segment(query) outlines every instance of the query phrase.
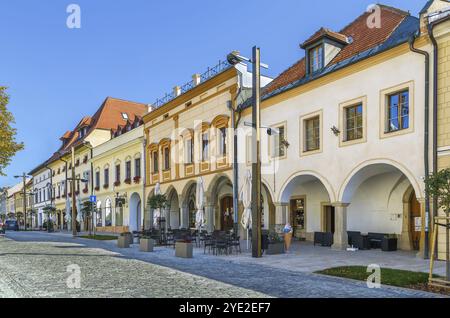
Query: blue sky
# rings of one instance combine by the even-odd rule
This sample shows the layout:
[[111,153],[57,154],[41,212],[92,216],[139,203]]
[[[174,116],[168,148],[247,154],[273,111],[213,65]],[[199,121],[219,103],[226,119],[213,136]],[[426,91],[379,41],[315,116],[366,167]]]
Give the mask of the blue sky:
[[[56,0],[25,1],[21,0],[0,0],[0,85],[8,86],[11,97],[9,108],[15,116],[19,140],[25,142],[25,150],[17,154],[6,171],[9,176],[0,178],[0,186],[11,185],[16,182],[12,176],[29,171],[50,156],[60,145],[59,137],[66,131],[72,129],[83,116],[93,114],[107,96],[111,96],[150,104],[170,90],[174,86],[187,82],[194,73],[202,72],[225,57],[227,53],[235,49],[239,50],[245,55],[250,55],[252,45],[260,45],[263,61],[271,66],[266,75],[275,76],[297,61],[303,54],[298,45],[322,26],[338,31],[364,11],[374,1],[358,0],[337,1],[333,0],[312,1],[306,0],[217,0],[164,1],[148,0],[74,0],[68,1]],[[74,2],[81,7],[81,29],[67,29],[66,24],[66,7]],[[407,10],[416,17],[426,0],[386,0],[382,3]]]

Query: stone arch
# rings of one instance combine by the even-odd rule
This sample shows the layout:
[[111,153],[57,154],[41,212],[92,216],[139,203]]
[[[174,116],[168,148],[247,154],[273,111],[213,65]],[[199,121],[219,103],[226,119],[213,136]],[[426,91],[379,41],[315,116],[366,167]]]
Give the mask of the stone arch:
[[418,199],[423,198],[420,186],[409,169],[397,162],[389,159],[376,159],[374,160],[369,160],[362,163],[355,167],[348,175],[340,187],[338,198],[338,202],[345,202],[350,201],[351,197],[358,186],[363,182],[372,176],[382,173],[384,171],[391,171],[395,169],[401,172],[410,182],[415,192]]
[[288,188],[295,183],[295,181],[303,178],[307,179],[308,178],[312,178],[309,180],[315,179],[321,182],[325,188],[327,192],[329,197],[329,201],[332,202],[336,201],[335,192],[331,184],[325,177],[318,173],[310,170],[306,170],[304,171],[300,171],[295,173],[288,178],[284,183],[280,190],[278,197],[278,202],[288,202]]

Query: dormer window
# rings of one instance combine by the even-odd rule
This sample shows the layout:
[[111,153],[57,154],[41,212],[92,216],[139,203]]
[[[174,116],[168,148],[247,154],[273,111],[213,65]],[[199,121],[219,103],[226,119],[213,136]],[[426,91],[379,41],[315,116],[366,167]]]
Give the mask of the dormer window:
[[85,137],[87,133],[87,127],[82,127],[81,129],[80,127],[79,134],[78,138],[80,139]]
[[122,117],[124,120],[128,120],[128,118],[129,118],[127,113],[122,113]]
[[308,55],[309,53],[309,70],[310,74],[312,74],[322,69],[324,65],[324,48],[323,44],[322,44],[309,49]]

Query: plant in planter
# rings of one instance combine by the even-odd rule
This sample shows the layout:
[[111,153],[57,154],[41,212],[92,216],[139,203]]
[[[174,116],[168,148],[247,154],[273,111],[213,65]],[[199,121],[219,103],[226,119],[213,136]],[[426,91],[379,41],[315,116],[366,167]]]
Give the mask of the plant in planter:
[[139,184],[141,179],[141,177],[139,176],[135,176],[133,179],[133,180],[135,184]]
[[155,245],[155,241],[149,236],[145,236],[141,238],[139,244],[140,244],[139,249],[140,251],[145,252],[153,252],[154,247]]
[[99,191],[100,189],[99,185],[98,187],[97,185],[94,189],[96,190],[94,191]]
[[124,180],[125,183],[129,185],[132,183],[131,178],[128,178]]
[[51,217],[55,215],[56,213],[56,208],[52,206],[47,206],[43,208],[43,212],[47,215],[47,220],[46,227],[48,232],[54,232],[54,228],[53,223],[51,219]]
[[129,248],[130,244],[130,236],[132,241],[132,234],[129,232],[124,232],[119,234],[121,235],[118,237],[118,241],[117,243],[119,248]]
[[83,189],[83,193],[86,194],[88,193],[88,188],[87,187]]
[[116,187],[120,186],[121,182],[119,181],[115,181],[114,184],[115,188]]
[[103,187],[104,189],[108,189],[109,188],[109,184],[104,184]]
[[267,255],[283,254],[285,250],[283,249],[285,248],[284,239],[276,232],[270,232],[268,235],[268,250],[266,251]]
[[175,243],[175,255],[176,257],[185,258],[193,258],[193,248],[194,244],[193,244],[191,239],[184,239]]

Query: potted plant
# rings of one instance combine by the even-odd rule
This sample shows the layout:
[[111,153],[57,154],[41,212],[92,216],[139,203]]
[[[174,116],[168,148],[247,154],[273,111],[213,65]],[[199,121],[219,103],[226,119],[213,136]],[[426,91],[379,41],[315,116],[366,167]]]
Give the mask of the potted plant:
[[267,255],[271,255],[282,254],[285,252],[285,246],[283,238],[276,232],[270,232],[268,236],[268,248],[266,252]]
[[139,176],[135,176],[133,179],[133,180],[135,184],[139,184],[140,182],[141,177]]
[[110,184],[104,184],[103,187],[104,189],[108,189],[109,185]]
[[127,178],[123,181],[127,184],[130,185],[131,183],[131,178]]
[[148,236],[145,236],[141,238],[139,244],[139,250],[142,252],[153,252],[154,246],[155,246],[155,242],[152,238]]
[[120,181],[115,181],[114,184],[115,187],[121,186],[119,185],[121,184]]
[[121,248],[129,248],[130,244],[130,234],[132,240],[132,236],[131,233],[127,232],[122,232],[124,233],[120,233],[120,235],[118,238],[118,247]]
[[98,187],[97,185],[95,188],[95,191],[99,191],[100,189],[99,185]]
[[43,212],[47,215],[47,230],[50,234],[50,232],[54,232],[54,227],[51,217],[56,214],[56,208],[50,205],[43,208]]
[[186,237],[182,240],[180,240],[175,243],[175,255],[176,257],[185,258],[193,258],[193,246],[192,239]]

